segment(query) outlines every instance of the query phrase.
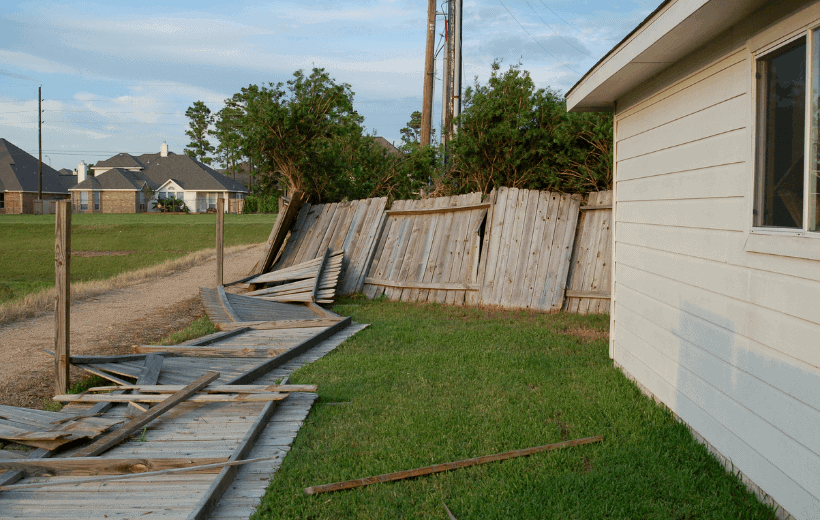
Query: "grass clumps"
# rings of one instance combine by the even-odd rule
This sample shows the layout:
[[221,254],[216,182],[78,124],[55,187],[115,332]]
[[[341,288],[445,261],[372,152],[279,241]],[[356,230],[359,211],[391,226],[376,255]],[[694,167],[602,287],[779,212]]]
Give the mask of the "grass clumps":
[[[312,410],[254,518],[447,518],[443,503],[460,519],[625,518],[775,518],[771,509],[764,506],[695,441],[685,426],[645,396],[614,367],[607,354],[608,316],[547,315],[524,312],[492,312],[473,309],[362,300],[342,300],[333,310],[372,326],[349,339],[332,354],[292,374],[290,383],[318,383],[320,398]],[[365,477],[600,434],[605,435],[605,442],[424,477],[330,494],[304,496],[303,487]],[[351,403],[344,406],[321,406],[335,403]]]
[[186,328],[170,334],[159,341],[157,345],[175,345],[193,339],[217,332],[217,330],[212,322],[206,315],[192,322]]

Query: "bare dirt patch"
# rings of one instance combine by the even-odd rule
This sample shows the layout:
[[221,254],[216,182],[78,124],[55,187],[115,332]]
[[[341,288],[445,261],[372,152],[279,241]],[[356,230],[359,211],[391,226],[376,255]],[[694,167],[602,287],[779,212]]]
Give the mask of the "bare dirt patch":
[[[173,331],[178,330],[205,314],[198,295],[200,286],[212,287],[215,283],[215,260],[211,259],[198,265],[80,301],[71,303],[71,353],[77,355],[112,354],[130,353],[133,345],[153,343]],[[54,351],[54,318],[52,313],[33,318],[18,320],[0,326],[0,403],[9,405],[42,408],[45,400],[53,395],[54,375],[53,358],[40,352],[41,349]],[[225,256],[224,279],[229,281],[244,277],[261,255],[261,245]],[[83,371],[72,367],[72,381],[85,376]]]
[[87,257],[112,256],[127,256],[136,253],[136,250],[108,251],[86,250],[72,250],[72,256]]
[[581,327],[568,329],[560,333],[572,336],[585,342],[590,342],[604,339],[608,339],[609,335],[608,331],[604,331]]

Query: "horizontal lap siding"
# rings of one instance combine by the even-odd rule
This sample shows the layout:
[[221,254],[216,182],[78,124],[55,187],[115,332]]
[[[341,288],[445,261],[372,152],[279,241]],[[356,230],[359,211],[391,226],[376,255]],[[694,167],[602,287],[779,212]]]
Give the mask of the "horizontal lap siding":
[[750,156],[751,104],[747,90],[751,71],[744,49],[739,49],[616,115],[617,149],[613,318],[614,361],[681,417],[755,483],[797,518],[815,517],[820,508],[820,305],[820,262],[744,252],[751,208],[747,199],[753,172]]

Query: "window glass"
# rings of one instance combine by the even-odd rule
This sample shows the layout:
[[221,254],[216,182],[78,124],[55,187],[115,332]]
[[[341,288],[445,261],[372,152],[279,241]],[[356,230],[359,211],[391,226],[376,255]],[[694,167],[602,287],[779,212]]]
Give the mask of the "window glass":
[[100,192],[98,191],[94,191],[93,193],[94,205],[94,209],[99,211],[100,207]]
[[82,191],[84,192],[80,192],[80,210],[87,210],[88,208],[88,192]]
[[758,126],[758,179],[756,185],[755,225],[792,228],[803,228],[804,161],[806,73],[806,42],[804,37],[759,59],[757,63],[757,76],[759,101]]
[[808,231],[820,231],[820,110],[820,28],[813,32],[812,90],[811,97],[812,102],[811,113],[811,141],[809,170],[808,215]]
[[5,194],[4,193],[0,193],[0,209],[3,209],[4,207],[4,198]]
[[158,196],[158,200],[165,200],[166,198],[166,192],[159,192]]

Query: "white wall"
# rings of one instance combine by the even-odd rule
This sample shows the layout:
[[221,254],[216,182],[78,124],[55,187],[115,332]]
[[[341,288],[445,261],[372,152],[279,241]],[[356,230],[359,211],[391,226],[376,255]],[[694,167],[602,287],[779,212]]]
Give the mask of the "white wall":
[[[653,84],[618,101],[616,120],[615,266],[611,340],[615,362],[676,413],[751,481],[797,519],[820,518],[820,260],[748,252],[744,248],[751,229],[753,166],[753,60],[747,42],[782,22],[770,11],[760,13],[656,80]],[[820,17],[817,7],[796,15],[805,24],[807,15]]]

